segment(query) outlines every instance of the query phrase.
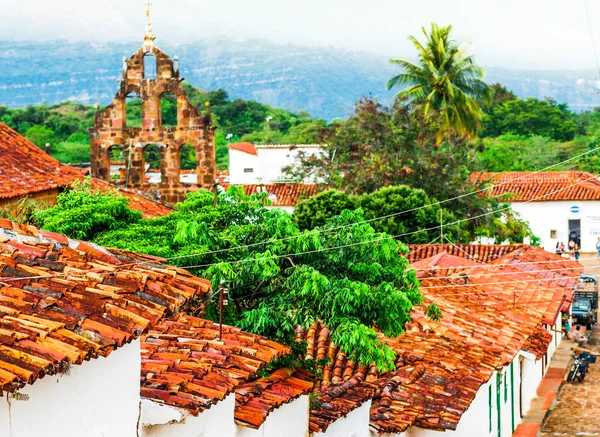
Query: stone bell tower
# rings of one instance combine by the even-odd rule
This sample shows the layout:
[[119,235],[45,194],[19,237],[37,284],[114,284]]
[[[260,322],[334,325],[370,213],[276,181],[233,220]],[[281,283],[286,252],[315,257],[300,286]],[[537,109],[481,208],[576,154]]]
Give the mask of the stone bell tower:
[[[150,4],[148,1],[148,19],[143,47],[130,58],[123,58],[123,69],[119,89],[113,102],[101,113],[97,110],[93,129],[89,129],[91,141],[91,176],[111,182],[118,179],[118,184],[127,188],[146,192],[161,202],[172,204],[182,201],[188,192],[211,187],[215,181],[215,148],[214,133],[208,103],[204,114],[191,104],[182,86],[177,56],[173,59],[155,46],[150,16]],[[195,176],[190,183],[181,183],[181,151],[184,146],[195,151]],[[176,126],[163,126],[161,100],[166,93],[176,96],[177,120]],[[127,97],[132,95],[141,98],[142,127],[128,127],[127,112]],[[150,181],[148,164],[145,158],[145,150],[149,147],[158,150],[160,168],[155,170],[156,177],[160,171],[160,181]],[[119,175],[111,174],[111,151],[118,147],[122,161]]]

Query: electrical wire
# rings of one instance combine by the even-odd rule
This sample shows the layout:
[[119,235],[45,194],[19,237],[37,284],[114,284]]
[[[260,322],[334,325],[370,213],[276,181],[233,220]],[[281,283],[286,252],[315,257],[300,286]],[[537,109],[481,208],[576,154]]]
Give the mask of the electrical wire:
[[587,0],[584,0],[584,4],[586,12],[589,30],[590,32],[594,54],[596,62],[597,70],[600,77],[600,62],[598,56],[595,40],[593,32],[593,29],[590,16],[589,9],[587,4]]
[[[234,265],[261,260],[288,258],[298,256],[347,248],[368,244],[390,239],[394,240],[401,237],[412,235],[416,233],[439,229],[444,226],[450,226],[466,222],[501,212],[510,209],[510,205],[506,207],[480,214],[476,216],[458,220],[443,225],[420,229],[421,230],[391,236],[387,235],[371,240],[358,242],[327,248],[317,249],[309,251],[293,253],[256,258],[252,258],[223,262],[212,263],[189,266],[181,266],[180,268],[186,269],[197,268],[206,268],[215,265]],[[521,203],[528,203],[536,201],[565,190],[600,176],[600,175],[593,175],[592,177],[582,180],[563,188],[550,192],[538,197]]]
[[[535,171],[529,172],[525,175],[496,184],[492,184],[488,187],[470,192],[448,199],[393,213],[386,215],[373,218],[354,223],[339,226],[321,230],[315,230],[312,232],[323,233],[327,233],[342,229],[398,216],[421,210],[429,207],[441,205],[487,191],[493,190],[493,188],[508,184],[554,168],[600,150],[600,146],[571,158]],[[286,241],[302,237],[304,235],[297,235],[278,239],[268,240],[245,245],[211,251],[195,254],[190,254],[167,258],[167,260],[174,260],[203,255],[207,255],[244,249],[277,242]],[[447,223],[442,226],[449,226]]]

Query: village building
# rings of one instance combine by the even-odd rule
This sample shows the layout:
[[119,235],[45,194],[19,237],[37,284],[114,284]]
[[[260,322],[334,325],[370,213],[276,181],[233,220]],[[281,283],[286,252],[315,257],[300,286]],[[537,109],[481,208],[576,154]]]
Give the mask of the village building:
[[[301,154],[306,157],[318,155],[322,152],[323,146],[319,144],[277,145],[257,145],[247,142],[228,144],[229,154],[230,183],[236,185],[247,185],[285,183],[294,182],[285,174],[284,169],[294,165]],[[302,181],[308,183],[317,181]]]
[[[91,145],[91,173],[93,177],[109,182],[115,182],[128,189],[138,190],[152,195],[154,199],[171,205],[184,200],[186,193],[204,188],[211,189],[215,183],[216,171],[214,129],[212,125],[208,103],[204,114],[191,104],[183,88],[178,57],[172,58],[156,47],[150,21],[148,21],[144,46],[128,59],[124,58],[120,87],[112,103],[105,108],[103,112],[97,111],[94,126],[90,131]],[[182,157],[190,154],[194,155],[195,179],[189,183],[181,182]],[[132,117],[128,117],[128,97],[141,99],[141,126],[135,126]],[[177,116],[170,126],[162,110],[169,98],[177,106]],[[159,180],[151,180],[147,172],[158,169]],[[116,181],[110,178],[116,171],[120,172]]]
[[[72,186],[74,182],[83,180],[84,176],[78,169],[61,163],[0,121],[0,154],[2,161],[0,168],[0,208],[14,214],[18,214],[19,202],[23,199],[34,201],[43,206],[49,207],[55,205],[59,194]],[[120,194],[129,198],[129,206],[133,209],[140,211],[145,218],[153,218],[170,214],[172,209],[151,200],[137,192],[115,187],[106,182],[96,179],[92,179],[92,188],[101,191],[118,189]]]
[[[560,315],[572,298],[572,288],[583,268],[577,263],[528,245],[501,246],[465,245],[424,245],[411,247],[409,258],[421,282],[424,304],[415,308],[405,334],[397,338],[379,337],[397,354],[396,371],[382,373],[373,365],[365,366],[351,361],[332,343],[328,327],[318,323],[307,329],[298,329],[296,339],[307,343],[306,358],[320,362],[318,376],[304,371],[280,369],[269,376],[257,379],[257,370],[271,359],[285,353],[284,347],[231,327],[223,327],[223,339],[216,342],[217,328],[214,323],[185,316],[176,321],[167,321],[148,333],[142,344],[143,436],[194,435],[199,429],[212,436],[214,421],[219,419],[219,436],[272,436],[283,435],[341,436],[436,437],[441,430],[458,437],[510,436],[529,407],[555,348],[562,339]],[[438,322],[425,316],[425,307],[434,302],[444,314]],[[198,346],[207,353],[194,353]],[[452,246],[455,256],[445,251]]]
[[472,180],[489,181],[493,184],[488,194],[497,197],[510,204],[513,210],[529,223],[534,235],[541,239],[543,249],[554,252],[561,241],[566,247],[570,239],[579,244],[582,252],[595,252],[600,235],[600,178],[590,173],[575,171],[558,171],[556,172],[525,172],[477,173],[472,175]]
[[114,250],[110,251],[96,245],[0,219],[0,435],[10,437],[34,437],[45,436],[70,437],[94,436],[117,437],[134,434],[140,419],[140,335],[178,311],[189,299],[206,295],[210,289],[210,283],[183,270],[163,265],[158,259]]

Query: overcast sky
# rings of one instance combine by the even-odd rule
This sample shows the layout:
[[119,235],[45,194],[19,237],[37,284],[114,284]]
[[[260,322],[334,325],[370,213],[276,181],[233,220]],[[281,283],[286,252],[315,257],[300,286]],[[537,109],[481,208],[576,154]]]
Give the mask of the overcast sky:
[[[154,29],[158,45],[161,41],[187,43],[211,36],[241,39],[262,38],[277,42],[338,47],[399,57],[411,56],[414,52],[407,40],[408,35],[419,33],[421,26],[434,22],[454,25],[456,38],[466,42],[468,50],[475,55],[479,63],[490,66],[571,69],[597,69],[583,0],[422,0],[418,1],[392,0],[152,0]],[[67,39],[73,41],[134,41],[142,39],[145,20],[145,0],[0,0],[0,39],[27,40]],[[594,35],[600,48],[600,0],[588,0]]]

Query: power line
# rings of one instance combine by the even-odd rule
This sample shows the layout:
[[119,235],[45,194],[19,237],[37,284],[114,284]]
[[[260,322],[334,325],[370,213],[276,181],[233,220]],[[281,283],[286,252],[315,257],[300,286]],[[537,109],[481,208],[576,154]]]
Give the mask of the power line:
[[[286,258],[323,252],[352,247],[392,239],[392,240],[417,233],[439,229],[439,226],[432,226],[434,227],[425,228],[415,231],[392,236],[386,235],[375,239],[326,248],[312,250],[303,252],[291,253],[283,255],[278,255],[256,258],[250,258],[225,262],[221,262],[179,267],[184,269],[199,268],[206,268],[215,265],[235,265],[247,262],[262,260]],[[459,224],[501,212],[510,209],[509,206],[493,211],[483,213],[473,217],[457,220],[453,222],[443,225],[448,226]],[[531,199],[521,203],[528,203],[536,201],[565,190],[571,187],[598,177],[599,175],[593,175],[592,177],[582,180],[561,189],[552,191],[537,198]]]
[[[343,225],[322,230],[314,230],[311,232],[322,233],[327,233],[342,229],[398,216],[421,210],[433,206],[437,206],[487,191],[493,190],[493,188],[508,184],[551,169],[600,150],[600,146],[593,149],[568,159],[536,171],[530,172],[522,176],[495,184],[493,184],[488,187],[467,193],[448,199],[393,213],[354,223]],[[254,247],[266,244],[290,240],[302,237],[303,235],[297,235],[278,239],[268,240],[260,242],[228,248],[194,254],[189,254],[167,258],[165,260],[174,260],[204,255],[209,255]],[[453,223],[442,225],[447,227]]]
[[[309,251],[255,258],[249,258],[231,261],[179,267],[183,269],[200,268],[206,268],[215,265],[234,265],[252,261],[287,258],[347,248],[373,243],[386,240],[394,240],[401,237],[411,235],[420,232],[424,232],[438,229],[438,226],[422,229],[415,231],[392,236],[386,235],[370,240],[362,241],[333,247],[317,249]],[[521,203],[530,203],[568,189],[579,184],[598,177],[600,175],[594,175],[588,178],[569,185],[560,189],[552,191],[533,199]],[[449,226],[466,222],[501,212],[510,208],[510,206],[493,211],[483,213],[473,217],[457,220],[453,222],[445,224],[444,226]],[[20,277],[1,279],[0,282],[15,281],[33,279],[41,279],[55,277],[65,276],[65,272],[56,274],[51,274],[27,277]],[[142,262],[138,262],[117,266],[121,268],[143,264],[148,264],[148,262]],[[109,275],[113,272],[107,272]],[[187,255],[190,256],[198,256],[196,255]]]
[[597,69],[599,75],[600,77],[600,60],[599,62],[596,46],[591,20],[587,3],[587,0],[584,0],[584,4],[586,12],[588,24],[592,42]]

